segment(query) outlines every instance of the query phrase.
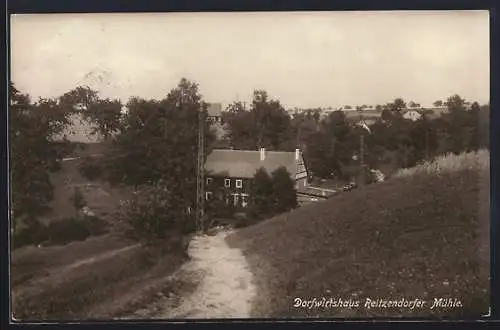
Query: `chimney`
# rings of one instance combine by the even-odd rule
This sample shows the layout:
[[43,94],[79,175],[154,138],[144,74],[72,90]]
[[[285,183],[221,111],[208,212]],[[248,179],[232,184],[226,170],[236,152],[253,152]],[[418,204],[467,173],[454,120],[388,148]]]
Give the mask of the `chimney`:
[[265,159],[265,148],[260,148],[260,161],[264,161]]
[[295,160],[298,161],[300,157],[300,149],[296,148],[298,149],[295,149]]

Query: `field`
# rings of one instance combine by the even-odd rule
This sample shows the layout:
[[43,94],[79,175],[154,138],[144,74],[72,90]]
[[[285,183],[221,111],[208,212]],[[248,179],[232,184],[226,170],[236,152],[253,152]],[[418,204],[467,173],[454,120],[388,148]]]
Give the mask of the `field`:
[[[227,238],[229,245],[242,249],[253,270],[260,293],[253,304],[253,314],[257,317],[320,317],[435,316],[450,316],[475,317],[488,312],[490,290],[489,283],[490,266],[489,261],[490,220],[489,207],[489,152],[482,151],[476,154],[448,155],[414,169],[399,171],[387,182],[370,185],[325,201],[314,203],[241,230]],[[425,308],[406,309],[392,308],[293,308],[296,297],[306,300],[327,298],[360,301],[362,307],[368,298],[413,299],[418,298],[428,302]],[[458,298],[465,308],[446,308],[428,309],[434,298]]]
[[[165,282],[168,278],[185,260],[185,256],[168,253],[156,255],[151,251],[146,250],[131,240],[123,237],[114,228],[116,211],[121,201],[129,198],[131,194],[130,189],[112,187],[102,182],[90,182],[80,175],[78,168],[79,159],[62,162],[62,171],[54,174],[51,179],[55,187],[54,200],[52,204],[53,211],[42,219],[45,224],[76,215],[70,199],[75,187],[79,187],[90,209],[101,219],[108,223],[109,233],[62,245],[36,247],[32,245],[18,248],[11,252],[12,309],[14,318],[18,320],[58,320],[107,319],[124,315],[149,302],[170,284]],[[105,151],[104,146],[97,144],[90,144],[84,151],[77,151],[77,155],[95,154]]]
[[[51,204],[52,212],[41,219],[46,223],[75,215],[75,211],[71,202],[71,198],[75,188],[79,188],[83,195],[88,207],[99,217],[108,221],[112,226],[114,218],[114,214],[121,201],[127,199],[131,196],[132,192],[131,188],[121,187],[112,187],[108,183],[100,181],[89,181],[81,175],[78,168],[83,159],[77,159],[62,162],[62,170],[53,174],[51,178],[51,181],[55,188],[54,195],[54,199]],[[77,149],[74,156],[80,156],[84,157],[90,154],[96,154],[105,152],[107,146],[97,143],[87,144],[84,150]]]
[[17,250],[12,257],[12,293],[13,315],[15,319],[24,321],[49,320],[72,320],[109,319],[129,313],[143,304],[148,303],[163,289],[170,274],[185,260],[181,256],[165,254],[159,257],[155,257],[135,243],[122,238],[107,235],[99,237],[90,238],[85,241],[71,243],[63,247],[47,247],[43,248],[27,247]]

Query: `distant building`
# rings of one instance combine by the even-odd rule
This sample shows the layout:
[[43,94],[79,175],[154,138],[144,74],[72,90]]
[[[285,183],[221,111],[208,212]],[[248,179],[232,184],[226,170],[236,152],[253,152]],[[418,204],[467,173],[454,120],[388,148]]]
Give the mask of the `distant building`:
[[222,118],[222,103],[207,103],[207,113],[208,115],[207,120],[212,123],[212,127],[215,128],[216,136],[217,140],[224,140],[226,136],[228,131],[226,126]]
[[245,207],[249,204],[251,189],[253,178],[258,169],[263,167],[269,174],[283,165],[290,174],[295,184],[296,189],[304,189],[307,185],[308,172],[303,159],[302,152],[298,149],[294,152],[270,151],[262,148],[258,151],[248,150],[214,150],[208,155],[205,166],[207,172],[206,179],[206,199],[209,200],[216,198],[220,200],[225,198],[225,203],[237,206]]
[[404,110],[402,113],[403,118],[408,120],[415,121],[416,121],[422,118],[423,116],[423,114],[421,110],[411,109],[407,110]]
[[66,126],[63,132],[56,137],[56,139],[63,139],[64,137],[71,142],[84,143],[98,143],[103,141],[103,136],[97,132],[93,133],[96,126],[90,123],[84,119],[82,113],[74,113],[69,116],[69,120],[70,124]]
[[208,103],[207,106],[208,120],[209,120],[215,123],[219,123],[222,124],[222,104],[220,103]]
[[378,120],[381,118],[382,112],[383,111],[373,110],[364,110],[360,111],[352,110],[345,110],[343,111],[346,117],[346,119],[349,123],[357,125],[365,123],[365,124],[369,126],[373,124]]

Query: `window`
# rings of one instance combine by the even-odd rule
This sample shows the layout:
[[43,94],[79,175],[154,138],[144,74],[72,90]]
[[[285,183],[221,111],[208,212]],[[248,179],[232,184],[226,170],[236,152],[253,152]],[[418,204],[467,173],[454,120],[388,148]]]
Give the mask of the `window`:
[[238,206],[239,198],[239,194],[235,193],[233,195],[232,193],[234,200],[234,206]]
[[206,199],[207,201],[212,199],[212,192],[208,191],[206,193]]
[[242,207],[246,207],[248,204],[248,199],[249,195],[247,194],[241,194],[241,203]]
[[227,177],[224,181],[224,186],[226,187],[230,187],[231,185],[231,179],[227,179]]
[[209,185],[212,183],[212,178],[207,178],[206,180],[206,184]]
[[241,179],[237,179],[236,182],[236,188],[242,188],[242,181]]

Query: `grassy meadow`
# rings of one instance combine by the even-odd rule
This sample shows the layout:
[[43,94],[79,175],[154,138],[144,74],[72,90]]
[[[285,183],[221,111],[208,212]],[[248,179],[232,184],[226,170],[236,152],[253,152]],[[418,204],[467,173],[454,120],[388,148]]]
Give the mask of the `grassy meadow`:
[[[315,203],[240,230],[227,238],[230,245],[242,249],[252,267],[260,293],[254,303],[253,314],[258,317],[373,317],[400,316],[439,317],[448,316],[475,317],[488,312],[490,267],[489,260],[490,221],[489,196],[489,154],[486,150],[475,153],[443,156],[414,168],[401,170],[386,182],[371,185]],[[384,308],[294,308],[294,301],[296,297],[304,299],[325,298],[360,300],[362,306],[367,299],[420,299],[428,301],[429,308],[434,298],[457,298],[463,303],[463,308],[414,309]]]

